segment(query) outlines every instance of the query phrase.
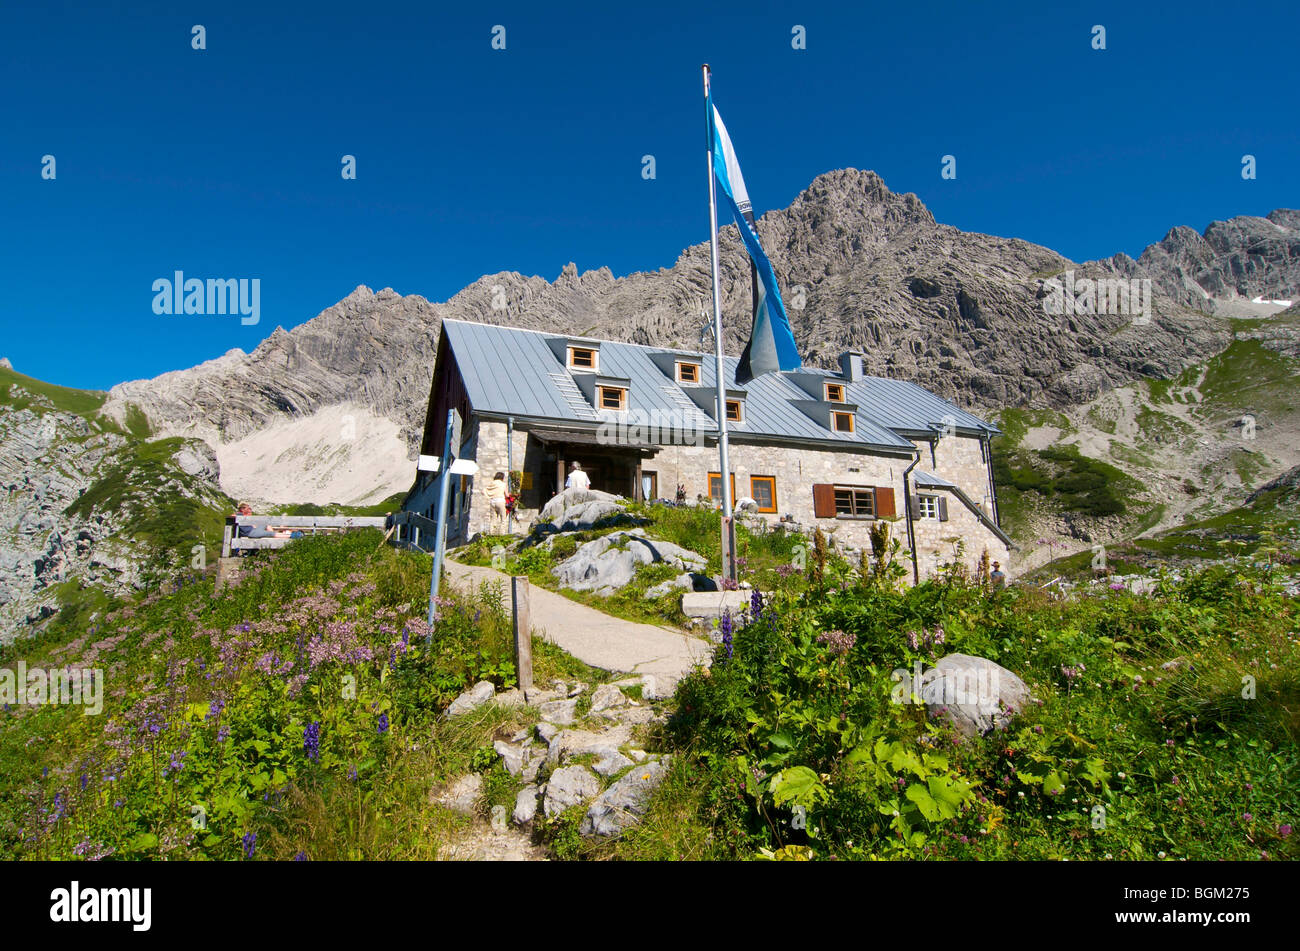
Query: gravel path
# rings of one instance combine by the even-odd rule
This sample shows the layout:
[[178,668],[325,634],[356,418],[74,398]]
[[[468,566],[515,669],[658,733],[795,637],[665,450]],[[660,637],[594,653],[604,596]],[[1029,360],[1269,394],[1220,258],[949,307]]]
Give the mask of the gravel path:
[[[536,585],[530,585],[531,625],[539,635],[591,666],[610,671],[653,675],[654,694],[662,696],[671,693],[677,681],[698,663],[707,666],[712,644],[707,640],[669,628],[634,622],[614,617]],[[506,605],[509,610],[509,576],[492,568],[463,565],[448,559],[445,568],[447,579],[458,587],[476,587],[485,581],[502,583]]]

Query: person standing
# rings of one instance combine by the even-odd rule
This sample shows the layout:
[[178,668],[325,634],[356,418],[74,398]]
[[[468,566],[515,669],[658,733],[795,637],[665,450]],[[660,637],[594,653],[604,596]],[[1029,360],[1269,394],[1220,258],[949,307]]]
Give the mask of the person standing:
[[1000,567],[1000,562],[995,561],[991,564],[993,569],[990,575],[990,582],[994,591],[1004,589],[1006,584],[1006,576]]
[[492,480],[487,483],[484,490],[489,506],[489,534],[504,534],[507,521],[507,515],[506,502],[507,488],[504,472],[497,472]]
[[580,463],[575,461],[571,463],[570,472],[566,481],[565,488],[567,490],[571,489],[590,490],[590,480],[586,472],[582,470]]

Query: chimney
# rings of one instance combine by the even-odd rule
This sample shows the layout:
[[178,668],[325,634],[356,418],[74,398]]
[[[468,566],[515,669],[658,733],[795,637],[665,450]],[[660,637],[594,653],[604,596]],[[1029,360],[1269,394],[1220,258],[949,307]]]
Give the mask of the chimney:
[[853,382],[862,380],[864,376],[864,352],[854,350],[842,353],[838,358],[841,374],[846,381]]

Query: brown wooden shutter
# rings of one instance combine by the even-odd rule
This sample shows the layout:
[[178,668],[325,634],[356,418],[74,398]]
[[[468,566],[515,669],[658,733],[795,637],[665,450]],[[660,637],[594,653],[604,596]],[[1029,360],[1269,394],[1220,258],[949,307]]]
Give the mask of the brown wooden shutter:
[[943,496],[938,496],[938,501],[939,521],[948,521],[948,511],[947,498]]
[[875,487],[875,513],[877,518],[892,518],[896,516],[895,499],[894,489],[888,487]]
[[814,516],[820,518],[832,518],[836,516],[835,494],[833,484],[815,484],[812,486],[813,497]]

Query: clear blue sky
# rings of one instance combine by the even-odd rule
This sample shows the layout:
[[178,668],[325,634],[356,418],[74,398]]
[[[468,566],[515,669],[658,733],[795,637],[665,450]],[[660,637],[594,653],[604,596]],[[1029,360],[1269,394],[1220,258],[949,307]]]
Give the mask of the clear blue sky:
[[[876,170],[894,192],[916,192],[942,223],[1035,241],[1078,260],[1140,250],[1172,227],[1300,205],[1300,132],[1295,103],[1300,72],[1293,49],[1300,18],[1294,3],[1122,2],[698,3],[487,4],[276,2],[65,4],[53,0],[0,6],[0,350],[21,372],[66,385],[98,388],[195,364],[236,347],[249,351],[279,324],[291,329],[363,284],[444,300],[484,273],[510,269],[554,280],[566,262],[623,273],[669,266],[684,247],[708,238],[700,63],[713,64],[715,99],[732,135],[758,212],[787,205],[817,174],[846,165]],[[155,316],[151,283],[179,269],[191,277],[261,278],[261,323],[243,327],[235,317]],[[191,25],[207,27],[207,51],[191,50]],[[1257,156],[1258,179],[1242,181],[1241,156]],[[340,177],[342,155],[357,156],[357,180]],[[1090,48],[1094,23],[1106,26],[1106,51]],[[957,157],[957,179],[939,176],[944,154]],[[57,179],[41,180],[41,158],[55,155]],[[807,50],[790,46],[795,24],[806,27]],[[506,50],[490,48],[496,24],[506,26]],[[641,178],[644,154],[655,155],[657,178]]]

